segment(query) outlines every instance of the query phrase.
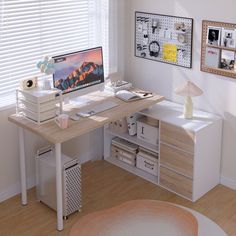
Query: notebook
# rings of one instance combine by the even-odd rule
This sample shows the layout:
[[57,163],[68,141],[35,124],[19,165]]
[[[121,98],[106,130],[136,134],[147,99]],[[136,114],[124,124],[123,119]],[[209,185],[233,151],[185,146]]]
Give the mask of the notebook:
[[153,96],[151,92],[141,91],[137,91],[137,92],[125,90],[121,90],[117,92],[116,91],[115,96],[118,98],[124,101],[128,102],[137,100],[142,99],[148,98]]

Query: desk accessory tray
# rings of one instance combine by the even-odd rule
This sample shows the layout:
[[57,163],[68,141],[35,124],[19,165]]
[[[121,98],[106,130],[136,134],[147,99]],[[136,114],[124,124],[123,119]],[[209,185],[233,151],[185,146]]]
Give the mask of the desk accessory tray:
[[43,124],[47,122],[49,122],[55,119],[56,115],[61,113],[62,111],[62,95],[61,91],[56,89],[48,90],[43,90],[37,87],[29,90],[16,89],[16,113],[21,115],[33,122],[39,124]]

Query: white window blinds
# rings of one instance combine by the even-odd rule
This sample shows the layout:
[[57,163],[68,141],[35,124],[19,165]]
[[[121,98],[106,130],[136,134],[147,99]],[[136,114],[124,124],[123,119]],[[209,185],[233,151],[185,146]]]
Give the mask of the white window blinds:
[[46,55],[51,56],[78,51],[82,49],[99,46],[103,46],[105,70],[105,73],[108,74],[108,60],[109,62],[108,41],[109,36],[108,27],[108,0],[18,0],[0,0],[0,108],[2,108],[15,103],[15,90],[19,85],[21,79],[42,75],[36,67],[36,63]]

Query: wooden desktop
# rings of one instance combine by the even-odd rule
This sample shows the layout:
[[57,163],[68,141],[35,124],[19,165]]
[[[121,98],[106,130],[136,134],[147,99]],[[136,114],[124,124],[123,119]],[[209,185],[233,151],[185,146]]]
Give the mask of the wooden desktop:
[[111,109],[87,118],[81,118],[77,121],[69,120],[69,126],[67,129],[63,130],[58,127],[55,122],[50,122],[42,125],[38,125],[32,122],[20,115],[16,114],[10,116],[8,120],[18,126],[19,130],[19,150],[20,158],[21,180],[21,184],[22,204],[27,205],[27,188],[26,184],[25,157],[24,130],[28,130],[36,134],[55,145],[56,171],[57,202],[57,228],[59,231],[63,230],[62,195],[62,181],[61,176],[62,172],[61,163],[61,144],[76,137],[80,136],[98,128],[102,127],[112,121],[125,117],[149,107],[165,99],[164,97],[156,94],[148,98],[129,102],[125,102],[115,97],[114,94],[107,92],[93,92],[83,97],[89,102],[78,107],[68,104],[63,108],[66,113],[70,115],[76,114],[80,109],[93,107],[102,102],[109,101],[113,101],[119,105]]

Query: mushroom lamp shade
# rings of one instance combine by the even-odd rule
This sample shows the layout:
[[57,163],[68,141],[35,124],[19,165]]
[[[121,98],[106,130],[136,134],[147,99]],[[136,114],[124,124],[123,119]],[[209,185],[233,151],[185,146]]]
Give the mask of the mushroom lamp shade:
[[185,84],[175,89],[175,93],[177,94],[185,97],[184,110],[184,118],[188,119],[192,119],[193,115],[193,105],[191,96],[192,97],[199,96],[203,94],[203,91],[193,83],[189,81],[188,80]]

